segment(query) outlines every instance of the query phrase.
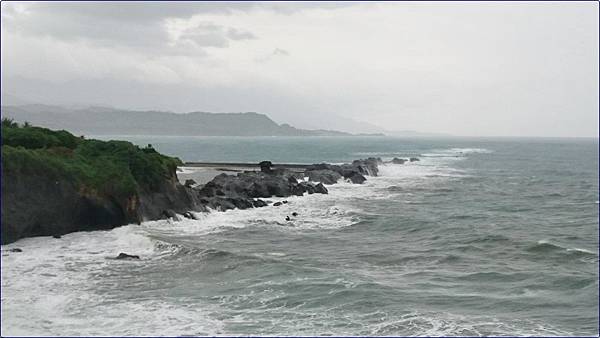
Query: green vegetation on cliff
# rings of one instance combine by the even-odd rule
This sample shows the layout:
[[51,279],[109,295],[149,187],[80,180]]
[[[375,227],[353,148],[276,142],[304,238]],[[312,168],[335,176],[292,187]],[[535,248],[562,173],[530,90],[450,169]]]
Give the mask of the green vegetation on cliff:
[[181,164],[181,160],[159,154],[151,147],[141,148],[125,141],[110,141],[88,140],[75,136],[65,130],[56,131],[27,124],[19,125],[9,119],[3,119],[1,128],[2,170],[6,173],[27,174],[46,178],[71,180],[81,189],[97,194],[122,198],[130,196],[139,189],[153,190],[166,179],[172,178],[177,166]]

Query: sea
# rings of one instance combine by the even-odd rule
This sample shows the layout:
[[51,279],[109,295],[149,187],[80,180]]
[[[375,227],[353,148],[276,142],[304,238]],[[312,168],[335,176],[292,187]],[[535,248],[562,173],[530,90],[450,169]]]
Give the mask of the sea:
[[[227,137],[121,136],[101,137],[128,140],[140,145],[152,144],[158,151],[189,161],[221,162],[340,163],[376,156],[384,159],[418,157],[421,161],[380,165],[380,174],[359,185],[342,182],[327,187],[330,194],[287,197],[283,206],[196,214],[199,220],[164,220],[124,226],[108,231],[70,233],[59,239],[48,237],[26,238],[2,247],[1,336],[20,335],[137,335],[242,335],[497,336],[597,336],[599,332],[599,230],[598,139],[502,138],[282,137]],[[113,260],[121,252],[139,255],[141,260]],[[19,247],[22,253],[7,251]],[[294,212],[299,215],[284,220]]]

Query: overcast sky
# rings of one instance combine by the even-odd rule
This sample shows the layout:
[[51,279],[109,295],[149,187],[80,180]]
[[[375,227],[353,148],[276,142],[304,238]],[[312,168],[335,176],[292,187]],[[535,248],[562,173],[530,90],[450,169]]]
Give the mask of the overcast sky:
[[[365,122],[387,130],[410,130],[479,136],[598,136],[598,2],[516,3],[437,2],[327,3],[161,3],[155,2],[115,3],[2,2],[2,95],[10,100],[58,104],[88,104],[147,110],[233,112],[254,111],[267,114],[279,123],[287,122],[299,127],[320,127],[359,131],[351,120]],[[365,125],[363,132],[377,130]]]

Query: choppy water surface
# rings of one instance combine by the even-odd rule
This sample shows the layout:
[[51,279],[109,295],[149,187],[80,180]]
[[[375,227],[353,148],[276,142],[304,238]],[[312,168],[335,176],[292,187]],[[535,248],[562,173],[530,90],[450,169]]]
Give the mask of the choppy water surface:
[[[369,177],[365,185],[340,184],[328,187],[331,194],[289,198],[285,206],[202,214],[200,220],[175,222],[159,221],[104,231],[68,234],[59,240],[45,237],[24,239],[1,249],[22,248],[23,253],[2,253],[2,335],[212,335],[273,334],[294,335],[598,335],[598,141],[589,140],[513,139],[483,139],[413,140],[377,137],[349,138],[129,138],[137,144],[152,143],[158,150],[190,160],[217,161],[338,162],[367,157],[419,156],[421,162],[381,166],[381,177]],[[139,254],[141,261],[120,261],[105,259],[121,252]],[[291,223],[284,220],[293,211],[299,214]]]

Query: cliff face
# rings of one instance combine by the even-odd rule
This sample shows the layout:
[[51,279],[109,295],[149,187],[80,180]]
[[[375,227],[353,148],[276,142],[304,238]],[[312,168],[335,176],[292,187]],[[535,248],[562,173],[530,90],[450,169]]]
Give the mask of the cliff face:
[[2,170],[1,174],[2,244],[11,242],[23,237],[43,235],[59,235],[75,231],[108,229],[121,225],[160,218],[167,214],[202,209],[190,189],[179,184],[175,172],[180,160],[159,154],[152,147],[140,148],[128,142],[87,140],[75,136],[65,131],[57,131],[26,125],[21,126],[7,119],[2,120]]
[[178,183],[174,173],[172,178],[166,179],[153,189],[139,189],[134,193],[125,197],[118,197],[110,195],[103,195],[81,188],[72,180],[41,175],[21,174],[2,170],[1,180],[1,202],[2,217],[1,240],[2,244],[13,242],[23,237],[60,235],[72,232],[109,229],[122,225],[163,218],[167,209],[180,213],[192,210],[201,211],[205,209],[198,203],[191,190]]

